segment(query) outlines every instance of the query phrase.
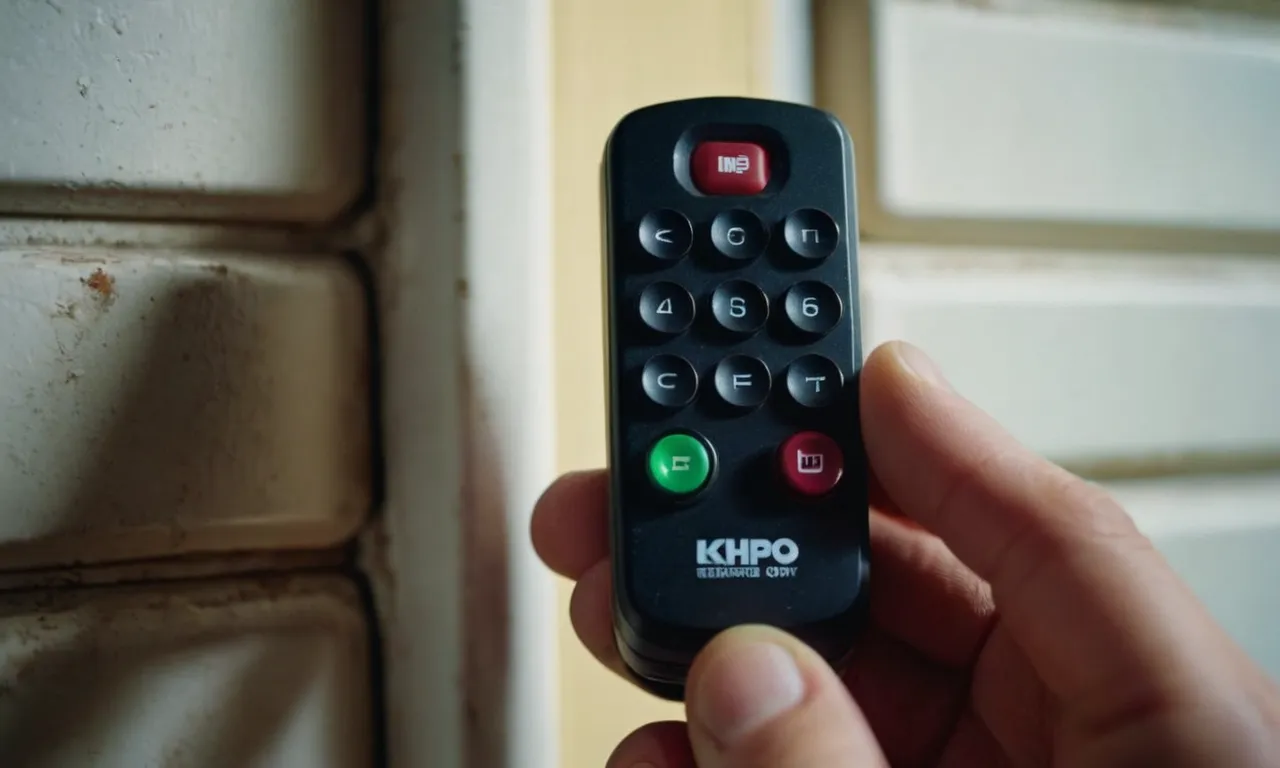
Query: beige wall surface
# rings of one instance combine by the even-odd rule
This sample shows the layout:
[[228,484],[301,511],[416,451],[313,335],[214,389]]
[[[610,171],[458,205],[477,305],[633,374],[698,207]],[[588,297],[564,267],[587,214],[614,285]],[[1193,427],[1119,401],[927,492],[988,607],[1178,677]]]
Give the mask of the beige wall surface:
[[[707,95],[768,95],[772,45],[767,24],[768,3],[763,0],[651,0],[641,3],[618,0],[554,0],[554,79],[556,372],[559,470],[603,466],[605,450],[604,397],[598,182],[599,161],[607,135],[617,120],[630,110],[659,101]],[[570,583],[561,584],[563,725],[563,751],[565,768],[599,768],[622,737],[646,721],[684,717],[682,707],[648,696],[599,667],[581,647],[567,621]]]

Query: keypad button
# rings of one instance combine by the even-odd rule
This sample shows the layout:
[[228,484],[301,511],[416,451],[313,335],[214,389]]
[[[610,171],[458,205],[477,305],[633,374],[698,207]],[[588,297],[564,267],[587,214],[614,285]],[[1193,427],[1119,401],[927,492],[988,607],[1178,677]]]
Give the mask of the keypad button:
[[768,242],[768,231],[762,221],[752,212],[740,209],[733,209],[718,214],[712,222],[711,231],[711,239],[717,251],[726,257],[738,261],[748,261],[756,258],[762,254]]
[[806,496],[818,496],[828,493],[837,485],[843,474],[844,464],[843,454],[836,442],[828,436],[818,432],[808,431],[795,434],[783,443],[778,452],[779,469],[784,480],[792,489]]
[[717,287],[712,296],[711,305],[713,317],[721,327],[735,334],[748,335],[754,333],[764,325],[769,315],[769,302],[767,297],[759,287],[746,280],[730,280]]
[[737,408],[748,409],[756,408],[767,399],[771,386],[771,374],[766,364],[757,358],[745,355],[733,355],[722,360],[717,366],[714,376],[714,383],[718,394],[726,403]]
[[693,151],[690,161],[690,171],[694,184],[702,193],[710,195],[756,195],[767,186],[770,172],[767,152],[761,145],[748,142],[709,141],[701,144]]
[[831,216],[821,210],[806,208],[791,213],[784,222],[784,238],[788,247],[792,253],[806,261],[821,261],[830,255],[835,249],[839,236],[838,226]]
[[786,376],[786,385],[789,393],[796,402],[805,407],[818,408],[830,405],[840,397],[843,387],[843,375],[838,365],[828,358],[818,355],[807,355],[797,359],[790,364]]
[[675,355],[663,354],[651,358],[645,365],[642,372],[642,386],[645,393],[650,400],[658,405],[670,408],[678,408],[686,405],[694,399],[698,385],[698,376],[691,364],[683,358]]
[[689,433],[678,432],[667,435],[656,441],[650,449],[647,460],[648,473],[651,480],[659,489],[674,495],[686,495],[699,490],[705,485],[711,475],[713,457],[704,442]]
[[639,238],[644,249],[654,257],[668,261],[678,260],[685,256],[691,246],[693,238],[692,226],[687,218],[679,212],[669,209],[659,209],[646,214],[641,221],[639,229]]
[[651,329],[660,333],[675,335],[683,332],[692,324],[695,314],[695,302],[691,294],[681,286],[671,282],[662,281],[651,284],[642,292],[639,302],[639,311],[642,321]]
[[815,281],[804,281],[791,287],[785,295],[783,303],[785,313],[791,324],[805,334],[819,336],[826,334],[838,323],[842,315],[843,307],[839,296],[829,285]]

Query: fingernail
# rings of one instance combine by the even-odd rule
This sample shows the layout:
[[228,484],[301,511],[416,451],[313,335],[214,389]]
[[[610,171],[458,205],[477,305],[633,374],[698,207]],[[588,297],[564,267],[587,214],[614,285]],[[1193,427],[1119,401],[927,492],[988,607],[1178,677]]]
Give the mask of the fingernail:
[[745,737],[769,721],[794,707],[802,700],[805,690],[804,680],[793,656],[784,648],[768,642],[752,641],[729,646],[710,659],[698,682],[695,717],[709,734],[722,745],[728,745]]
[[894,346],[900,360],[906,368],[922,379],[930,383],[950,389],[951,387],[938,365],[922,350],[906,342],[896,342]]

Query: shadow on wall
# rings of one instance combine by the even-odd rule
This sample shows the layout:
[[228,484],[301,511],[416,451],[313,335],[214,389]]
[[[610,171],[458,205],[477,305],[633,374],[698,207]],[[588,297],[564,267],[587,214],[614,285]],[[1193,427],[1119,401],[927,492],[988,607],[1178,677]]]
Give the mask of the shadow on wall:
[[467,445],[462,498],[468,506],[462,522],[466,554],[463,604],[466,608],[464,637],[468,639],[465,656],[468,765],[497,766],[513,764],[506,748],[511,743],[506,706],[512,700],[508,690],[513,653],[517,653],[518,638],[512,638],[509,544],[513,535],[524,535],[524,531],[511,532],[507,511],[509,482],[502,471],[501,450],[490,414],[484,412],[476,393],[481,392],[483,383],[475,380],[472,367],[464,363],[462,390],[470,413],[471,439]]
[[[0,452],[8,451],[11,462],[1,462],[0,568],[8,569],[230,550],[319,548],[338,545],[357,529],[370,505],[371,474],[366,323],[360,286],[339,262],[291,264],[136,257],[95,263],[57,261],[0,268],[0,279],[26,280],[38,298],[23,297],[24,307],[1,307],[8,314],[40,306],[46,314],[0,339],[0,359],[27,359],[29,367],[7,373],[12,385],[0,394]],[[15,298],[0,294],[0,306]]]
[[138,589],[96,589],[10,599],[0,613],[0,745],[6,764],[34,768],[74,765],[250,766],[286,760],[283,752],[318,766],[363,766],[372,748],[370,724],[359,717],[369,712],[363,641],[353,597],[348,596],[349,631],[333,631],[338,589],[317,600],[316,586],[283,578],[267,581],[187,586],[159,594]]

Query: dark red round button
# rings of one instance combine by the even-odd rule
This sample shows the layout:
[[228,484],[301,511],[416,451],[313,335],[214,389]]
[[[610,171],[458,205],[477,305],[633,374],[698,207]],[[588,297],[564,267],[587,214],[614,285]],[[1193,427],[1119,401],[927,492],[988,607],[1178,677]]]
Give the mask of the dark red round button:
[[799,493],[810,496],[818,496],[829,492],[837,485],[843,474],[843,455],[838,445],[830,437],[818,432],[808,431],[795,434],[783,443],[779,451],[778,458],[782,475],[789,486]]

